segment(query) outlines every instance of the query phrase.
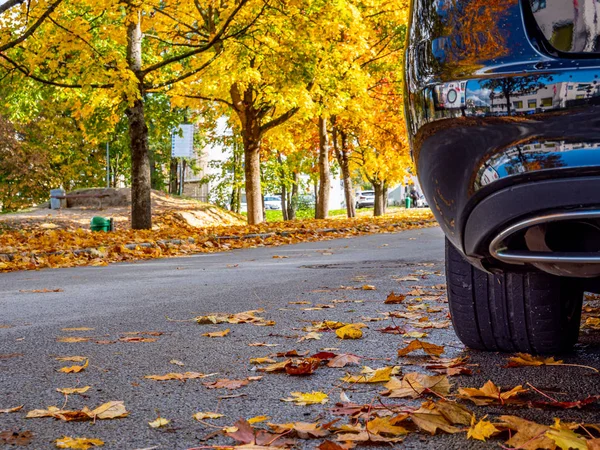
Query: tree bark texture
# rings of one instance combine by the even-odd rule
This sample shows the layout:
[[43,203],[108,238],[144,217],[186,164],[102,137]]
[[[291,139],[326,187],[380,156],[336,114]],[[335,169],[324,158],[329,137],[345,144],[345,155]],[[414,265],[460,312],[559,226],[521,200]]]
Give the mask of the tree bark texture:
[[287,220],[296,220],[296,213],[298,206],[298,196],[299,190],[300,176],[298,172],[293,172],[293,183],[290,197],[287,206]]
[[319,121],[319,185],[318,198],[316,216],[317,219],[324,219],[328,217],[329,209],[329,199],[331,187],[329,155],[329,140],[327,130],[327,119],[320,116]]
[[353,218],[356,216],[355,207],[355,201],[353,193],[353,188],[349,166],[349,160],[348,137],[346,133],[339,130],[334,125],[333,132],[333,143],[337,160],[341,170],[347,214],[347,218]]
[[151,229],[152,225],[151,196],[151,179],[148,138],[148,128],[146,124],[143,97],[142,60],[142,46],[141,13],[138,12],[136,21],[128,25],[128,35],[127,60],[129,68],[139,77],[139,96],[126,111],[128,117],[132,167],[132,178],[131,193],[132,197],[131,220],[133,229]]
[[374,216],[382,216],[384,213],[384,182],[375,182],[371,184],[373,184],[375,196],[374,203]]

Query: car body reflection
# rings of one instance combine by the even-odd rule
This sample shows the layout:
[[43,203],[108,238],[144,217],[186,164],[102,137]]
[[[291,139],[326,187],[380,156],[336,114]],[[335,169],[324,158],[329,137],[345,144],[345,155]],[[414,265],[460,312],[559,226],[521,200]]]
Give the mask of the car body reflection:
[[484,162],[480,167],[474,183],[474,190],[476,191],[497,181],[508,177],[546,170],[564,168],[579,168],[600,166],[600,143],[573,142],[561,141],[530,141],[530,142],[510,147],[495,154]]

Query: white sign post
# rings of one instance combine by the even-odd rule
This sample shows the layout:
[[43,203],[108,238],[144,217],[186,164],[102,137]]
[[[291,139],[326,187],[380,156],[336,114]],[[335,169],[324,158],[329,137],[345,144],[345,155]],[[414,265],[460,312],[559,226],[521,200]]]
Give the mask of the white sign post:
[[176,129],[172,131],[172,157],[183,159],[179,163],[179,195],[183,195],[183,183],[184,181],[183,158],[193,158],[194,154],[194,125],[190,124],[182,124]]
[[172,157],[177,158],[192,158],[194,155],[194,125],[190,124],[182,124],[172,132]]

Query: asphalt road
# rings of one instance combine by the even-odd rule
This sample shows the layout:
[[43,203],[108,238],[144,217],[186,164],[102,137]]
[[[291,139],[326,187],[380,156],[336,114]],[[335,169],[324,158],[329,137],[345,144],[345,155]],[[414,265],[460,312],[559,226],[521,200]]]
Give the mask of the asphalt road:
[[[334,333],[323,333],[321,340],[298,341],[310,321],[333,320],[354,323],[392,311],[405,310],[406,305],[383,305],[390,291],[406,293],[418,286],[431,287],[443,283],[443,233],[437,228],[402,232],[320,242],[106,266],[0,274],[0,409],[24,405],[20,412],[0,415],[0,432],[32,430],[34,437],[28,448],[41,449],[54,448],[53,441],[63,435],[102,438],[107,449],[181,449],[235,442],[227,437],[201,440],[220,427],[232,425],[239,418],[268,415],[274,423],[331,419],[328,408],[338,401],[342,390],[356,403],[371,403],[381,390],[381,385],[348,386],[338,380],[347,372],[358,373],[361,368],[321,369],[309,377],[292,377],[285,374],[265,374],[264,378],[238,390],[208,389],[202,383],[218,378],[241,379],[260,374],[248,359],[291,350],[316,352],[329,347],[364,357],[363,364],[376,368],[398,363],[396,352],[407,340],[401,336],[378,333],[377,328],[405,324],[403,319],[368,322],[362,340],[338,340]],[[528,383],[562,400],[578,400],[600,393],[600,377],[589,369],[562,366],[506,369],[506,356],[464,350],[451,328],[427,330],[429,341],[446,346],[446,358],[467,354],[474,365],[474,375],[453,377],[454,386],[479,387],[489,379],[506,388]],[[84,396],[70,395],[66,408],[95,407],[107,401],[122,400],[130,413],[127,418],[89,422],[63,422],[50,418],[24,419],[28,410],[64,405],[65,399],[55,388],[93,386]],[[550,424],[554,416],[573,421],[599,422],[599,407],[592,405],[577,411],[490,407],[477,409],[477,416],[511,414]],[[405,448],[497,448],[499,440],[486,443],[468,440],[464,433],[451,436],[409,435],[401,446]],[[188,319],[217,312],[235,313],[262,308],[261,316],[277,324],[267,328],[248,324],[199,325]],[[564,357],[565,362],[600,367],[600,334],[585,335],[575,354]],[[328,405],[300,406],[279,401],[294,391],[322,391],[330,394]],[[143,376],[187,371],[219,374],[215,377],[199,380],[158,382]],[[76,363],[60,363],[55,356],[88,356],[90,367],[78,374],[59,373],[56,369]],[[126,332],[161,332],[154,342],[121,342]],[[192,420],[194,412],[218,411],[226,416],[210,422],[213,427]],[[172,420],[167,428],[152,429],[147,424],[159,416]],[[90,341],[77,343],[57,342],[57,338],[66,336],[91,337]],[[230,328],[232,333],[222,338],[203,337],[202,333]],[[446,320],[447,309],[428,315],[433,322]],[[247,346],[255,341],[279,345],[273,348]],[[403,361],[403,372],[424,371]],[[301,442],[301,448],[316,448],[319,440]],[[443,297],[425,303],[446,308]],[[334,306],[326,309],[305,310],[320,303]],[[72,327],[90,327],[91,331],[61,331]],[[412,274],[418,281],[397,281]],[[186,364],[182,367],[169,363],[172,359]],[[361,290],[364,285],[373,285],[377,290]],[[224,396],[238,394],[242,397],[219,399]],[[30,292],[45,289],[61,292]]]

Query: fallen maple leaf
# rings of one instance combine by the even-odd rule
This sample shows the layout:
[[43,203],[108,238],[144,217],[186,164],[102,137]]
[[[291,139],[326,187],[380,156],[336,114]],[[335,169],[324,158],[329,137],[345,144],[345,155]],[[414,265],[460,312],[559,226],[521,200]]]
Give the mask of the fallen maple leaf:
[[95,329],[96,328],[82,327],[76,327],[72,328],[62,328],[61,330],[65,332],[70,332],[87,331],[91,331]]
[[451,385],[447,377],[443,375],[431,376],[414,372],[405,375],[401,380],[395,377],[390,380],[385,386],[388,390],[382,394],[394,398],[417,398],[422,395],[429,392],[438,394],[444,396],[449,394]]
[[120,418],[126,417],[129,414],[125,408],[123,401],[112,401],[103,404],[93,410],[85,407],[81,410],[63,410],[54,406],[50,406],[45,410],[35,410],[28,412],[26,418],[38,418],[51,417],[65,421],[82,421],[100,419],[100,420]]
[[392,291],[387,297],[384,303],[387,304],[399,304],[403,302],[406,298],[406,296],[401,294],[396,294]]
[[316,391],[311,392],[313,393],[291,392],[292,397],[282,399],[282,401],[289,402],[293,402],[297,404],[302,406],[316,404],[325,404],[328,400],[328,395],[324,393]]
[[360,324],[348,324],[336,330],[336,335],[341,339],[358,339],[362,338],[363,334],[360,328]]
[[246,379],[242,380],[219,379],[214,382],[207,383],[203,383],[207,388],[212,389],[224,389],[235,390],[248,385],[250,381],[258,381],[263,377],[259,376],[257,377],[250,377]]
[[561,360],[557,361],[552,357],[545,358],[541,356],[533,356],[529,354],[523,353],[518,353],[514,356],[509,358],[509,361],[507,367],[537,366],[550,365],[562,365],[563,361]]
[[92,447],[99,447],[104,445],[103,441],[99,439],[84,438],[63,436],[63,437],[55,440],[56,447],[64,449],[71,449],[86,450]]
[[560,419],[555,419],[555,422],[545,434],[545,436],[554,442],[559,448],[563,449],[584,450],[588,450],[587,442],[585,438],[577,434],[567,425],[561,423]]
[[227,336],[230,332],[230,329],[228,329],[218,332],[211,332],[202,334],[202,336],[204,336],[214,338],[219,337],[223,337]]
[[428,355],[439,356],[444,352],[444,346],[440,346],[430,343],[422,341],[415,339],[409,343],[406,347],[398,351],[398,356],[405,356],[415,351],[422,350]]
[[472,420],[471,425],[467,432],[467,439],[474,439],[484,441],[490,437],[500,432],[491,422],[485,420],[487,416],[481,419],[479,422],[475,423],[475,416],[472,416]]
[[270,364],[277,363],[275,362],[277,361],[267,357],[261,357],[257,358],[251,358],[250,361],[251,364]]
[[315,332],[311,332],[304,336],[302,336],[299,340],[298,338],[298,342],[300,342],[308,340],[320,340],[322,336],[323,335]]
[[148,423],[150,427],[154,428],[158,428],[163,427],[167,425],[171,422],[169,419],[161,418],[163,417],[159,417],[156,419]]
[[5,413],[12,413],[20,411],[24,406],[25,405],[21,405],[16,407],[4,409],[0,409],[0,414]]
[[362,288],[362,290],[376,290],[376,287],[372,285],[363,285]]
[[223,417],[223,414],[216,413],[212,412],[197,412],[199,413],[195,413],[192,417],[196,420],[201,421],[199,420],[213,419],[217,419]]
[[393,371],[395,367],[385,367],[373,371],[369,371],[363,375],[347,375],[340,380],[342,381],[352,383],[372,383],[385,382],[389,381]]
[[331,359],[326,365],[331,368],[342,368],[348,365],[353,364],[359,364],[361,358],[358,356],[350,354],[340,354]]
[[150,338],[139,336],[133,336],[129,337],[122,337],[118,339],[119,341],[124,342],[155,342],[158,340],[155,338]]
[[172,380],[185,381],[191,379],[200,379],[216,375],[215,373],[211,374],[206,374],[195,372],[187,372],[183,373],[170,373],[163,375],[148,375],[143,378],[145,378],[154,380],[159,381],[167,381]]
[[76,365],[68,367],[64,367],[58,370],[59,372],[68,373],[78,373],[82,371],[86,368],[87,368],[89,364],[89,360],[86,360],[84,364],[82,366],[78,366]]
[[473,388],[459,388],[460,398],[468,399],[477,405],[485,405],[497,402],[502,403],[522,393],[527,392],[521,385],[515,387],[508,391],[502,392],[499,387],[494,384],[490,379],[481,389]]
[[315,358],[303,358],[305,359],[295,360],[285,366],[285,370],[288,375],[297,376],[301,376],[313,374],[317,370],[321,363],[321,359]]
[[462,405],[452,401],[441,400],[434,404],[434,409],[443,415],[446,420],[453,425],[459,424],[467,426],[470,426],[472,420],[473,414],[467,408]]
[[265,415],[260,415],[262,416],[256,416],[247,420],[248,423],[251,424],[260,423],[266,421],[270,419],[270,417]]
[[452,426],[441,413],[422,407],[420,409],[409,415],[411,419],[420,429],[429,433],[435,435],[438,429],[452,434],[460,432],[462,429]]
[[550,449],[556,449],[556,443],[544,435],[551,427],[543,425],[514,416],[501,416],[502,426],[514,431],[516,431],[506,443],[512,447],[525,450]]
[[403,427],[396,425],[396,419],[392,417],[377,417],[366,422],[366,428],[369,433],[380,435],[384,435],[399,436],[409,434],[408,430]]
[[285,371],[286,367],[293,362],[289,359],[284,361],[269,365],[269,366],[258,368],[259,371],[264,372],[281,372]]
[[56,342],[69,343],[74,343],[87,342],[91,340],[93,338],[87,337],[58,337]]
[[256,343],[249,343],[248,346],[253,347],[275,347],[279,345],[280,344],[276,344],[262,343],[258,342]]
[[382,333],[388,334],[403,335],[407,332],[399,326],[390,326],[376,330]]
[[323,428],[320,424],[316,423],[294,422],[295,423],[277,424],[269,423],[268,425],[276,434],[286,434],[292,431],[294,431],[300,439],[318,438],[326,436],[330,433],[328,430]]
[[57,388],[56,390],[60,393],[67,395],[78,394],[82,394],[88,391],[91,387],[92,386],[84,386],[86,387],[78,388]]

